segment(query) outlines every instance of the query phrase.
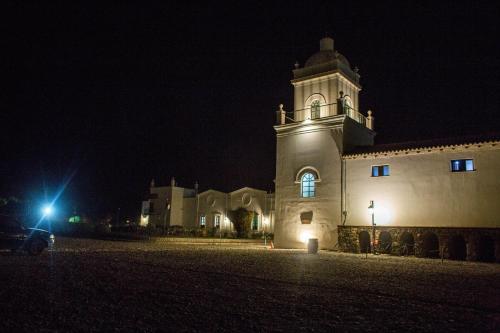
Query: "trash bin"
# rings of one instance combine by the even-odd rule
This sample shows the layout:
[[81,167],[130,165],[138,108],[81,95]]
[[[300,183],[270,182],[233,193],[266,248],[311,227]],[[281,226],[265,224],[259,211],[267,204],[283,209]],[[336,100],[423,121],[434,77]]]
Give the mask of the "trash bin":
[[307,246],[309,255],[310,254],[316,254],[318,251],[318,239],[316,238],[310,238],[308,241],[308,246]]

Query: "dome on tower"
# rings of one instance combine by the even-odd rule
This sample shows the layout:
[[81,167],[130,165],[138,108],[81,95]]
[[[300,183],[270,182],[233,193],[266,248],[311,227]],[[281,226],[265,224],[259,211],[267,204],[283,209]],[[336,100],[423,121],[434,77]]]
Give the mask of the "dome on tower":
[[305,67],[309,67],[337,60],[343,63],[350,68],[350,64],[346,57],[339,53],[339,52],[331,50],[332,51],[320,51],[311,56],[305,63]]
[[345,64],[346,66],[350,68],[350,64],[346,57],[339,53],[338,51],[334,50],[334,43],[333,39],[329,37],[326,37],[320,40],[320,51],[311,56],[306,62],[304,67],[309,67],[330,62],[335,60]]
[[330,74],[335,73],[339,73],[356,85],[359,85],[360,76],[357,69],[352,69],[350,64],[347,58],[334,49],[334,40],[328,36],[320,40],[320,51],[309,57],[303,68],[296,62],[293,72],[294,81],[303,80]]

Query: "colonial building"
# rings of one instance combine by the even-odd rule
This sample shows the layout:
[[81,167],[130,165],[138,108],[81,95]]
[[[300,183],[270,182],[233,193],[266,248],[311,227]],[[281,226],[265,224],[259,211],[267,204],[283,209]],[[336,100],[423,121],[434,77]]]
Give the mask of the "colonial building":
[[333,38],[323,38],[320,42],[320,51],[310,57],[302,68],[297,64],[293,71],[294,111],[286,112],[281,104],[277,114],[276,133],[277,137],[275,246],[285,248],[302,248],[310,238],[317,238],[321,248],[354,251],[369,251],[375,247],[382,252],[406,251],[428,256],[442,256],[460,259],[500,259],[500,141],[498,137],[485,137],[427,141],[388,145],[375,145],[374,117],[370,110],[365,115],[359,112],[358,95],[361,89],[357,70],[352,68],[346,58],[335,49]]
[[252,231],[272,233],[274,228],[274,195],[265,191],[246,187],[227,193],[222,192],[212,189],[199,193],[197,184],[191,189],[177,186],[173,177],[169,186],[156,186],[155,181],[151,182],[148,200],[143,202],[140,225],[145,226],[154,226],[155,228],[168,230],[171,226],[181,227],[187,230],[211,230],[213,234],[223,233],[228,234],[234,230],[229,217],[229,212],[242,207],[255,213],[251,226]]

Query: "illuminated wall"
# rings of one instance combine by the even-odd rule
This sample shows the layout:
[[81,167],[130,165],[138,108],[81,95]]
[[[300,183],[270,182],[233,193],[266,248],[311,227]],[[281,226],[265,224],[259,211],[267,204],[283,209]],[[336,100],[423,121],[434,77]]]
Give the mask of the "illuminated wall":
[[[358,94],[361,89],[357,70],[351,68],[347,59],[334,49],[333,39],[327,37],[320,40],[320,50],[309,58],[301,69],[297,63],[291,83],[294,87],[294,109],[293,116],[288,116],[288,121],[283,121],[284,117],[278,117],[279,123],[275,128],[277,136],[276,179],[276,204],[275,246],[285,248],[304,248],[308,238],[318,238],[320,248],[334,248],[337,243],[337,226],[342,221],[342,198],[341,194],[342,174],[341,156],[346,149],[361,145],[373,145],[374,132],[364,124],[364,117],[358,113]],[[304,168],[309,168],[317,174],[315,184],[316,192],[313,197],[304,197],[301,193],[300,181],[298,177]],[[345,115],[337,100],[341,97],[341,91],[343,96],[348,95],[354,109],[351,114],[357,122]],[[311,117],[311,103],[316,100],[321,104],[319,115]]]
[[[295,126],[285,125],[277,129],[276,202],[275,246],[286,248],[304,248],[304,236],[318,238],[321,247],[332,247],[337,241],[336,228],[340,218],[340,155],[338,138],[335,133],[340,131],[339,127],[342,123],[342,117],[320,124],[302,124]],[[315,183],[316,193],[312,198],[301,198],[300,183],[296,182],[297,174],[305,167],[311,167],[318,171],[319,181]],[[312,212],[312,223],[308,224],[302,223],[301,214]],[[338,129],[331,129],[336,125]]]
[[[384,226],[468,227],[500,227],[500,207],[498,200],[500,193],[500,148],[498,143],[467,145],[386,153],[353,155],[346,155],[346,207],[347,214],[346,225],[371,225],[371,217],[367,209],[370,199],[375,202],[375,221],[377,225]],[[473,159],[476,171],[466,172],[451,172],[450,160]],[[390,176],[371,177],[372,165],[389,165]]]

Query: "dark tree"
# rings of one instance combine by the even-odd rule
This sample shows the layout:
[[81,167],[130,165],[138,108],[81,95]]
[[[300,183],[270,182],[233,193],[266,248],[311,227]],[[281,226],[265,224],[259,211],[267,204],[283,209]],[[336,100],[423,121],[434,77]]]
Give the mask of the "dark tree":
[[254,211],[249,211],[246,209],[241,207],[235,210],[229,211],[229,217],[237,233],[237,238],[247,238],[251,230],[251,223],[254,217]]

